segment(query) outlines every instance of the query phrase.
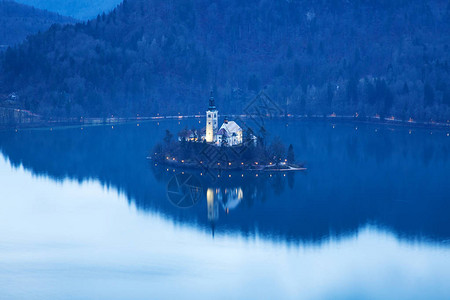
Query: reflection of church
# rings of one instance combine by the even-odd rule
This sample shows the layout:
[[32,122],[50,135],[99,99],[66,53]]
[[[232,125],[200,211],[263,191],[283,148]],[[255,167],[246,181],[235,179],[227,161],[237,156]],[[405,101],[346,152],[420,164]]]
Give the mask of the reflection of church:
[[224,122],[220,128],[218,128],[218,110],[216,109],[214,97],[213,98],[212,93],[209,102],[209,106],[206,112],[206,130],[204,135],[202,135],[201,139],[209,143],[213,143],[219,146],[223,145],[226,146],[235,146],[239,145],[243,143],[243,130],[237,123],[233,121],[229,121],[228,118],[225,118]]
[[219,207],[221,207],[227,214],[234,209],[240,204],[243,199],[243,191],[241,187],[237,187],[233,188],[208,188],[207,193],[207,200],[208,220],[212,222],[219,220]]

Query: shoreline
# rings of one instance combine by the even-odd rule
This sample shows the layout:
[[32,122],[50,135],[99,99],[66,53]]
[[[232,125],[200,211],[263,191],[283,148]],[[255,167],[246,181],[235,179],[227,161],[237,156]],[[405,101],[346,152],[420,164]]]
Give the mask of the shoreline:
[[[99,126],[130,123],[154,121],[169,120],[198,119],[205,117],[202,115],[171,115],[167,116],[130,117],[122,117],[94,118],[68,118],[56,119],[40,120],[36,122],[26,122],[18,123],[0,124],[0,130],[9,130],[47,128],[57,128],[71,126]],[[280,120],[298,120],[302,121],[317,120],[324,120],[332,122],[356,123],[378,125],[390,125],[414,128],[430,128],[443,129],[450,128],[450,119],[445,122],[404,120],[392,118],[368,117],[337,115],[330,115],[326,116],[316,115],[289,115],[285,116],[275,116],[267,117],[267,119]],[[251,119],[252,115],[235,115],[231,114],[227,116],[234,118]]]
[[285,169],[279,167],[281,166],[271,165],[254,165],[254,164],[235,167],[228,167],[225,165],[218,166],[214,164],[207,166],[199,165],[198,163],[190,162],[183,162],[168,160],[156,160],[149,156],[146,159],[156,166],[170,167],[171,168],[199,170],[228,171],[242,171],[265,172],[288,172],[303,171],[307,171],[307,168],[302,165],[292,164],[285,164]]

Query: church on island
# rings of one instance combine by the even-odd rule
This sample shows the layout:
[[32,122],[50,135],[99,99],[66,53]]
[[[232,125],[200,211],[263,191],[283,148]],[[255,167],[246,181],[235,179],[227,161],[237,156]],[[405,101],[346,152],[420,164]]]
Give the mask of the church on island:
[[227,117],[225,117],[224,122],[220,128],[218,128],[218,118],[219,116],[218,111],[215,105],[215,101],[213,96],[211,92],[211,96],[209,100],[209,106],[206,112],[206,129],[205,134],[201,136],[201,140],[206,140],[207,143],[212,143],[218,146],[237,146],[243,144],[243,130],[237,123],[233,121],[229,121]]
[[[201,130],[200,132],[196,130],[184,130],[179,133],[178,140],[205,142],[217,146],[239,146],[243,144],[243,130],[236,122],[228,120],[225,116],[224,121],[220,128],[218,127],[219,123],[219,114],[215,104],[214,98],[211,93],[208,110],[206,112],[206,127]],[[252,136],[253,140],[257,138]]]
[[244,131],[235,121],[231,121],[226,116],[221,126],[219,128],[219,113],[216,107],[214,98],[211,93],[209,100],[209,105],[206,111],[206,125],[202,130],[194,129],[190,130],[186,128],[178,133],[178,143],[170,142],[173,136],[167,129],[164,144],[158,143],[152,151],[155,161],[162,161],[167,164],[196,168],[220,169],[222,168],[231,169],[261,171],[291,171],[304,170],[303,165],[296,165],[294,159],[293,146],[290,144],[287,154],[281,142],[276,140],[268,147],[264,144],[259,142],[258,138],[253,133],[251,129],[246,130],[244,138]]

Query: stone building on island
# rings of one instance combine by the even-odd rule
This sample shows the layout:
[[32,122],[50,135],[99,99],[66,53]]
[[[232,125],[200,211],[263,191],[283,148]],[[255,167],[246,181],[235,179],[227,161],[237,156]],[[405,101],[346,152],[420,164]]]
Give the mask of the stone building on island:
[[218,111],[215,105],[215,101],[213,96],[211,92],[211,96],[209,100],[209,106],[206,112],[206,125],[205,136],[201,135],[201,140],[206,140],[207,143],[215,144],[218,146],[237,146],[243,144],[243,130],[237,123],[233,121],[229,121],[227,117],[225,117],[224,122],[219,129],[218,126],[218,118],[219,116]]
[[[217,146],[239,146],[243,144],[243,130],[235,121],[231,121],[225,116],[223,123],[219,129],[219,113],[216,107],[214,98],[211,92],[208,109],[206,112],[206,126],[200,130],[193,129],[193,130],[184,129],[178,133],[178,141],[205,142]],[[251,135],[252,139],[256,146],[256,136]]]

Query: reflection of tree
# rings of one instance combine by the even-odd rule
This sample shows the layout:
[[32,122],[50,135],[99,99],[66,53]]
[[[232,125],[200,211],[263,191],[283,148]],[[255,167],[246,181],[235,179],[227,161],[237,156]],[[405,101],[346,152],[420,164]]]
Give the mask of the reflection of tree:
[[285,187],[286,177],[285,179],[286,174],[284,174],[276,173],[273,177],[273,179],[271,183],[271,185],[276,196],[277,195],[281,195],[283,192]]
[[288,185],[290,189],[293,189],[294,188],[295,180],[295,174],[290,172],[287,175],[288,181]]

